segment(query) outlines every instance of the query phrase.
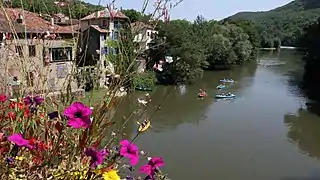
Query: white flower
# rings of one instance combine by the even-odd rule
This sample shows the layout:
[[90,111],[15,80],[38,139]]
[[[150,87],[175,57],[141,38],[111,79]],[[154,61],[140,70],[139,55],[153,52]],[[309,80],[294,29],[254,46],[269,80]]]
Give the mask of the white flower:
[[90,119],[91,123],[93,121],[93,117],[91,117]]
[[146,106],[148,102],[145,100],[140,100],[138,97],[138,103],[142,104],[142,105]]
[[149,162],[152,158],[151,157],[147,157],[147,159]]
[[117,134],[113,132],[112,131],[111,136],[115,136]]
[[95,108],[91,107],[89,108],[92,110]]
[[170,56],[166,56],[165,58],[167,63],[172,63],[173,62],[173,58]]
[[145,152],[144,151],[140,151],[140,153],[141,155],[145,155]]

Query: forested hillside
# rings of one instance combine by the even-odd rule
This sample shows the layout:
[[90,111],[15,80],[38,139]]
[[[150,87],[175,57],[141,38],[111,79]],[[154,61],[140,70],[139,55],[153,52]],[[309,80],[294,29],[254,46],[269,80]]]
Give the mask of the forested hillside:
[[39,13],[53,15],[51,14],[59,13],[63,13],[73,18],[79,19],[98,10],[102,10],[103,6],[95,5],[78,0],[58,1],[60,2],[58,5],[56,0],[11,0],[11,4],[10,7],[17,8],[22,8],[28,11]]
[[317,21],[320,16],[320,0],[295,0],[285,5],[269,11],[261,12],[241,12],[227,18],[228,19],[236,20],[241,19],[250,20],[254,22],[257,26],[260,32],[261,38],[261,46],[266,47],[273,47],[278,44],[278,41],[281,40],[282,45],[291,46],[297,46],[298,40],[303,33],[303,29],[313,23]]

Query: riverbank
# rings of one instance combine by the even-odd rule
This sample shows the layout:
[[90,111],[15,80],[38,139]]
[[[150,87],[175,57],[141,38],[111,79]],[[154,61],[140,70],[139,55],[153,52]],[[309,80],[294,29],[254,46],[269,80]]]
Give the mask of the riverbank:
[[299,48],[299,47],[283,46],[280,46],[280,48],[258,48],[261,50],[271,50],[272,51],[280,49],[296,50],[300,49]]

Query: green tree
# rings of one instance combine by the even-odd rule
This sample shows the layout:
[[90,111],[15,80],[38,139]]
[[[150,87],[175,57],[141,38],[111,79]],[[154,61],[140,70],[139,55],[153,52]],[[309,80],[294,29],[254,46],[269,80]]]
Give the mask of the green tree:
[[125,9],[127,10],[122,10],[123,13],[129,18],[131,23],[138,22],[136,21],[141,21],[143,15],[142,14],[142,13],[137,11],[133,9]]

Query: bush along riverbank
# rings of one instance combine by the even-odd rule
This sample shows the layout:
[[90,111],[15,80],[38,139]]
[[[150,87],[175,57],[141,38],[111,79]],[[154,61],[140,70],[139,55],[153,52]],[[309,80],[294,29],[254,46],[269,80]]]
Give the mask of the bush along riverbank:
[[299,45],[302,48],[298,49],[303,52],[304,52],[305,57],[304,55],[303,60],[305,62],[304,69],[303,81],[302,85],[304,91],[308,97],[312,101],[307,104],[310,110],[319,114],[319,107],[320,97],[319,93],[320,89],[319,85],[320,81],[319,77],[320,75],[320,53],[318,48],[320,45],[320,19],[318,19],[318,21],[304,29],[304,32],[302,37],[300,38]]
[[[160,38],[155,41],[153,47],[149,49],[147,53],[151,60],[147,63],[147,69],[154,69],[156,74],[157,79],[160,84],[168,84],[191,83],[198,79],[201,75],[203,70],[229,69],[234,65],[241,65],[255,58],[258,49],[259,41],[256,30],[252,23],[249,21],[233,21],[223,23],[212,20],[208,21],[200,16],[193,22],[190,22],[186,20],[174,20],[167,23],[159,22],[157,28]],[[168,59],[168,57],[172,57],[172,61]]]

